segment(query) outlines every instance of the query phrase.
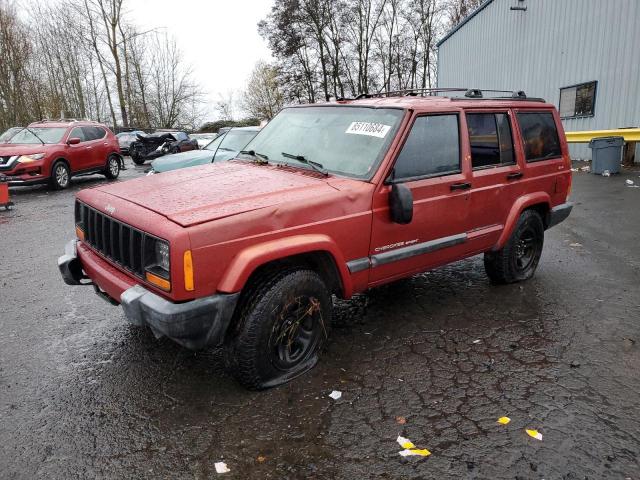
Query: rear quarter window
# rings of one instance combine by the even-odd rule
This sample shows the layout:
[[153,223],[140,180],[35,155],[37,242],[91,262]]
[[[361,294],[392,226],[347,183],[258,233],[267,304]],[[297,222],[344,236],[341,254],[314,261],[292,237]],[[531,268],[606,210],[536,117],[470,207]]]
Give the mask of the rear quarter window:
[[525,158],[527,162],[533,162],[562,156],[559,136],[552,112],[519,112],[517,116],[523,142],[525,154]]

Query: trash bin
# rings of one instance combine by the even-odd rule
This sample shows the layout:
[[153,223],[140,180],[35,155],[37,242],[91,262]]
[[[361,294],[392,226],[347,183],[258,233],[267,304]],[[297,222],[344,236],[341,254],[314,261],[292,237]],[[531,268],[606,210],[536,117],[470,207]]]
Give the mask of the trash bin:
[[619,173],[622,159],[622,148],[624,144],[624,137],[616,136],[608,137],[594,138],[589,143],[589,147],[592,151],[592,159],[591,172],[595,174],[601,174],[607,170],[612,174]]

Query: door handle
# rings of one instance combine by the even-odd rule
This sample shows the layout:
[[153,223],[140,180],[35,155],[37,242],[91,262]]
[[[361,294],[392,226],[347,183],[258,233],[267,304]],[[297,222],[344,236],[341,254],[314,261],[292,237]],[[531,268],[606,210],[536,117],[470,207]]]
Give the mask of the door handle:
[[518,179],[523,177],[523,173],[521,172],[512,172],[514,173],[510,173],[507,175],[507,179],[510,180]]
[[451,184],[450,187],[451,190],[465,190],[471,188],[471,183],[467,183],[469,182],[465,183],[461,183]]

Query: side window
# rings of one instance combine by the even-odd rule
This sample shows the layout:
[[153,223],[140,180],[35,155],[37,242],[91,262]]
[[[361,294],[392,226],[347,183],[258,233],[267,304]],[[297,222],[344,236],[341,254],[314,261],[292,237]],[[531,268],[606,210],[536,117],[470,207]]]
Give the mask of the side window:
[[95,139],[101,139],[105,137],[106,136],[106,132],[103,128],[99,127],[92,127],[95,133],[94,136]]
[[522,112],[517,114],[519,126],[522,134],[525,152],[525,157],[527,162],[537,161],[561,156],[561,147],[555,122],[551,112]]
[[91,141],[96,139],[96,133],[94,127],[87,126],[83,127],[82,128],[82,129],[84,133],[86,141]]
[[187,135],[183,132],[176,132],[172,134],[176,139],[178,141],[183,141],[187,139]]
[[407,139],[397,159],[394,169],[394,179],[410,179],[418,177],[437,176],[461,172],[459,140],[458,114],[452,114],[437,115],[421,116],[416,119]]
[[82,127],[77,127],[73,128],[68,138],[79,138],[81,142],[83,142],[87,141],[87,139],[84,131]]
[[466,117],[471,148],[472,162],[473,169],[493,166],[515,164],[513,143],[508,115],[505,113],[468,113]]

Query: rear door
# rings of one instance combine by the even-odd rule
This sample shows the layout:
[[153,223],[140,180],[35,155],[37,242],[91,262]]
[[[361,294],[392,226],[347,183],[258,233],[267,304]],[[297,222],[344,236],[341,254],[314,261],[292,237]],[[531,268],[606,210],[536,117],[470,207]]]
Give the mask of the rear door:
[[391,221],[389,211],[389,193],[392,187],[388,183],[381,185],[374,197],[372,235],[369,255],[371,263],[370,284],[374,285],[450,262],[464,254],[466,239],[467,211],[469,203],[469,173],[463,166],[460,139],[460,113],[455,111],[443,113],[416,116],[395,162],[392,182],[405,184],[413,194],[413,218],[410,224],[401,225]]
[[474,252],[487,250],[496,243],[504,227],[509,210],[522,190],[523,166],[514,146],[513,126],[513,114],[510,109],[476,109],[465,112],[467,128],[465,134],[468,141],[471,159],[471,181],[469,217],[468,222],[469,244],[470,250]]

